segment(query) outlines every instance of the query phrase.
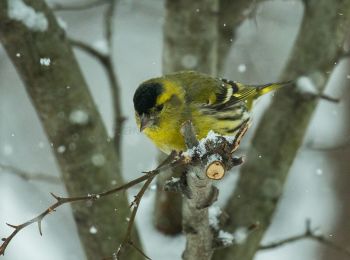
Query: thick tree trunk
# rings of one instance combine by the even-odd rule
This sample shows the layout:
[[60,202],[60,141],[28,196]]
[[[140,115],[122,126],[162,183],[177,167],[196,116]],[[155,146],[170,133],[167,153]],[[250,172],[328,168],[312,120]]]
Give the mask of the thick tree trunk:
[[[259,226],[247,239],[245,243],[216,252],[214,259],[247,260],[253,259],[262,238],[270,223],[278,201],[281,195],[288,172],[302,141],[309,122],[318,100],[308,98],[293,88],[280,91],[264,115],[253,139],[251,148],[247,157],[247,162],[243,165],[237,187],[230,199],[226,208],[232,220],[230,228],[234,230],[240,227],[248,226],[258,222]],[[294,79],[301,75],[306,75],[316,72],[321,77],[327,78],[327,72],[332,69],[338,58],[338,54],[344,41],[349,22],[350,1],[344,0],[330,1],[326,0],[306,0],[304,19],[291,58],[282,79]],[[321,92],[325,86],[324,83],[319,85]],[[263,159],[258,159],[260,155]]]
[[[59,27],[53,14],[43,0],[7,1],[1,0],[0,5],[0,39],[9,56],[23,81],[27,91],[39,116],[57,159],[65,184],[70,195],[82,195],[104,190],[115,180],[119,183],[123,182],[120,171],[120,163],[117,157],[112,143],[108,137],[104,126],[70,46],[64,31]],[[78,231],[88,259],[94,260],[111,255],[117,248],[122,239],[126,226],[125,219],[130,213],[125,193],[120,194],[118,198],[112,197],[96,202],[92,205],[78,203],[72,205],[75,219],[78,226]],[[24,10],[10,10],[16,3],[26,4],[32,15],[35,10],[36,16],[34,20],[37,24],[28,23],[28,15],[22,15]],[[130,250],[126,254],[125,259],[142,259],[138,252]],[[90,229],[93,225],[97,229],[97,234],[90,233]],[[117,214],[114,209],[118,209]]]
[[[166,0],[166,18],[164,28],[163,67],[163,73],[169,73],[182,70],[194,70],[209,74],[216,76],[217,68],[217,48],[218,28],[217,24],[218,0],[196,0],[192,1],[180,0],[176,1]],[[175,234],[181,232],[182,219],[181,208],[181,195],[163,191],[164,182],[172,176],[180,175],[181,171],[176,172],[168,171],[170,172],[157,179],[157,190],[155,210],[155,226],[161,231],[168,234]]]

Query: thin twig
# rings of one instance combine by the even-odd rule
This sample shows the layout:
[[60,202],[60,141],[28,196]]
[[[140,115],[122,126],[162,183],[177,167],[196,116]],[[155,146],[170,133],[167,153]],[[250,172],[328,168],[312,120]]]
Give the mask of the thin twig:
[[135,219],[140,202],[145,192],[150,184],[153,180],[156,175],[152,174],[147,180],[144,184],[140,191],[136,195],[134,200],[131,204],[132,210],[127,229],[125,236],[116,253],[115,254],[117,258],[118,259],[119,259],[123,251],[127,245],[133,245],[137,250],[139,252],[145,257],[148,259],[150,259],[146,254],[142,252],[142,250],[136,247],[135,246],[131,239],[131,233],[134,225]]
[[315,232],[315,228],[314,231],[311,227],[311,223],[310,220],[306,220],[306,228],[304,233],[297,235],[278,241],[265,245],[261,245],[258,250],[265,250],[272,249],[294,242],[304,239],[311,239],[320,243],[328,246],[336,250],[341,252],[346,255],[350,257],[350,250],[338,245],[332,241],[328,239],[323,235],[317,234]]
[[108,196],[115,193],[120,191],[125,190],[137,184],[146,180],[154,174],[160,173],[152,171],[152,174],[147,173],[140,177],[125,184],[115,188],[108,190],[104,192],[93,194],[88,194],[87,196],[71,197],[59,197],[52,193],[51,194],[56,200],[56,202],[50,206],[40,214],[30,220],[19,225],[6,224],[15,230],[7,237],[2,239],[3,243],[0,247],[0,255],[4,255],[6,249],[8,245],[15,235],[24,228],[36,222],[38,225],[40,235],[42,235],[41,224],[42,220],[49,214],[57,208],[62,205],[67,203],[71,203],[81,201],[94,201],[102,197]]
[[88,44],[74,39],[70,39],[72,46],[77,47],[91,55],[97,59],[102,65],[106,71],[109,82],[111,93],[113,105],[114,113],[114,144],[117,155],[119,160],[121,159],[121,139],[125,117],[122,112],[121,101],[121,90],[118,82],[118,78],[115,72],[115,67],[113,61],[113,27],[115,12],[115,8],[118,0],[109,0],[109,4],[106,9],[105,18],[104,28],[105,34],[105,39],[107,44],[108,50],[108,54],[104,54]]
[[10,165],[0,164],[0,170],[2,170],[5,172],[10,172],[23,179],[23,180],[30,181],[41,181],[53,184],[60,184],[61,182],[60,178],[54,177],[56,176],[51,176],[47,174],[43,173],[31,173]]
[[324,152],[328,152],[337,151],[349,148],[350,146],[350,139],[346,140],[345,141],[335,145],[313,145],[309,144],[305,145],[305,148],[311,150],[319,151]]
[[83,1],[80,3],[75,3],[67,5],[68,4],[54,3],[51,5],[51,9],[54,11],[81,11],[92,8],[100,6],[106,4],[112,0],[96,0],[89,2]]
[[109,56],[108,54],[107,59],[107,66],[105,66],[109,80],[113,103],[114,113],[114,143],[117,154],[120,159],[121,157],[121,139],[123,128],[123,122],[126,120],[122,112],[121,101],[121,90],[119,85],[117,76],[115,72],[115,69],[113,61],[113,39],[114,19],[116,8],[117,0],[111,0],[109,5],[106,10],[105,17],[105,38],[107,43]]
[[72,46],[75,47],[76,47],[87,53],[95,58],[106,68],[108,62],[108,58],[107,56],[88,44],[78,40],[70,38],[69,40]]
[[[52,193],[51,194],[57,201],[50,206],[40,214],[30,220],[18,225],[6,224],[14,229],[12,233],[7,237],[1,239],[3,242],[0,247],[0,255],[4,255],[7,247],[16,234],[26,227],[37,222],[40,235],[42,235],[41,223],[44,218],[49,214],[54,211],[63,204],[76,202],[81,201],[94,201],[100,198],[108,196],[120,191],[126,190],[131,187],[146,180],[148,184],[147,186],[144,185],[141,190],[146,189],[153,178],[161,172],[171,167],[176,167],[181,164],[185,163],[183,157],[179,157],[176,153],[171,153],[155,170],[144,172],[145,174],[140,177],[133,180],[125,184],[100,193],[90,194],[85,196],[73,197],[59,197]],[[144,195],[144,190],[143,193],[138,193],[139,200],[141,200],[141,194]],[[130,229],[133,227],[128,227],[128,231]],[[133,218],[136,216],[132,216]]]

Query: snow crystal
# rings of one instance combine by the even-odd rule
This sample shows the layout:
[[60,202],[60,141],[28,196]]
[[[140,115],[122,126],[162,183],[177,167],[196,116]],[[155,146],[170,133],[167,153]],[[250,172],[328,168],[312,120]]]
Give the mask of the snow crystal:
[[317,94],[317,89],[315,85],[312,80],[308,77],[304,76],[302,76],[298,78],[296,83],[297,87],[297,90],[302,93],[308,93]]
[[96,50],[105,55],[107,55],[109,52],[109,48],[108,44],[106,40],[99,40],[95,41],[93,45]]
[[191,69],[195,67],[196,65],[197,67],[198,61],[197,57],[191,54],[187,54],[182,57],[181,62],[182,66],[188,69]]
[[104,165],[106,161],[106,160],[103,154],[97,153],[99,154],[94,154],[91,159],[93,165],[99,167]]
[[91,226],[89,230],[90,233],[92,234],[96,234],[98,231],[96,227],[95,226]]
[[8,14],[9,18],[23,23],[26,27],[34,31],[38,31],[42,32],[48,29],[48,22],[45,16],[42,12],[37,12],[31,7],[27,5],[21,0],[8,0]]
[[234,237],[231,233],[226,232],[222,230],[220,230],[218,236],[218,237],[222,242],[224,246],[228,246],[232,245],[235,238]]
[[168,183],[171,182],[171,183],[175,183],[181,180],[180,179],[180,178],[175,177],[171,177],[171,179],[167,181]]
[[155,191],[157,188],[157,184],[154,184],[150,185],[150,190]]
[[83,110],[78,109],[73,111],[72,111],[69,116],[69,118],[70,122],[75,124],[82,125],[86,125],[88,123],[89,119],[89,115]]
[[43,66],[50,66],[51,62],[50,58],[40,58],[40,64]]
[[241,244],[245,242],[248,236],[249,232],[247,228],[245,227],[240,227],[234,232],[234,236],[233,234],[236,243],[239,244]]
[[3,154],[8,156],[13,154],[13,147],[11,145],[5,144],[3,148]]
[[317,175],[322,175],[323,173],[322,169],[317,169],[316,172]]
[[21,54],[20,53],[16,53],[16,57],[19,57],[17,58],[21,57]]
[[238,67],[238,72],[243,73],[247,70],[245,69],[247,69],[245,64],[240,64]]
[[57,148],[57,152],[61,154],[65,152],[66,151],[66,147],[63,145],[62,145]]
[[219,218],[222,212],[220,208],[221,207],[215,206],[210,206],[208,210],[209,218],[209,222],[210,226],[216,230],[220,229],[219,228]]

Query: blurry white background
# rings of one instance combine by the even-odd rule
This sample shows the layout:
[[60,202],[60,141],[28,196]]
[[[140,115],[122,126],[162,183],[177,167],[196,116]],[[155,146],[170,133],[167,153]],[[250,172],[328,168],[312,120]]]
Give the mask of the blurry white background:
[[[306,218],[311,219],[313,226],[319,227],[321,232],[341,245],[349,247],[350,225],[346,220],[350,214],[349,197],[350,167],[348,161],[350,154],[350,146],[329,150],[330,147],[341,146],[350,139],[350,75],[346,77],[346,71],[350,72],[349,63],[344,61],[336,67],[326,91],[331,96],[343,98],[339,104],[320,101],[304,142],[293,165],[281,200],[271,226],[262,242],[269,242],[304,232]],[[133,0],[120,0],[117,6],[114,37],[114,59],[122,90],[122,108],[127,117],[123,139],[123,174],[127,181],[156,166],[156,148],[137,130],[133,117],[132,96],[139,83],[149,78],[161,75],[162,35],[162,25],[164,21],[164,0],[139,1]],[[258,7],[255,20],[247,20],[240,27],[226,64],[225,77],[247,83],[264,83],[278,80],[293,45],[302,17],[302,5],[297,1],[269,1]],[[37,115],[14,68],[1,46],[0,48],[0,165],[11,165],[29,172],[40,172],[59,177],[59,170]],[[43,223],[43,234],[41,238],[36,226],[29,227],[16,236],[8,248],[4,260],[34,259],[39,260],[80,260],[84,257],[69,206],[63,206],[55,213],[45,219]],[[5,223],[17,224],[30,219],[53,202],[49,192],[66,195],[62,184],[50,184],[40,181],[26,181],[4,169],[0,169],[0,237],[6,236],[11,230]],[[147,254],[155,260],[170,259],[180,259],[185,243],[184,236],[167,237],[157,232],[152,225],[153,204],[155,191],[151,190],[146,193],[137,216],[137,225]],[[112,109],[108,83],[104,72],[97,61],[84,53],[76,51],[77,57],[108,131],[112,133]],[[74,38],[93,44],[103,40],[103,6],[88,10],[57,13],[67,25],[67,33]],[[306,260],[327,259],[346,260],[346,256],[313,241],[303,240],[277,249],[258,253],[255,260]],[[237,173],[237,169],[219,184],[221,191],[218,204],[223,205],[233,189]],[[266,96],[259,101],[254,110],[255,127],[271,97]],[[250,145],[248,137],[242,147]],[[130,197],[136,191],[130,190]],[[126,224],[123,219],[120,224]]]

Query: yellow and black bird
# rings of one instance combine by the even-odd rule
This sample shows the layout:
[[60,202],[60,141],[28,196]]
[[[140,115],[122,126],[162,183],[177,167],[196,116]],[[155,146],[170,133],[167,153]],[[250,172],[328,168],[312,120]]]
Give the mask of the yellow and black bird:
[[180,131],[183,123],[190,119],[195,129],[198,140],[206,137],[209,131],[212,130],[216,133],[222,135],[235,135],[241,126],[250,116],[250,112],[253,101],[262,95],[286,85],[290,84],[290,82],[273,83],[261,85],[246,85],[233,81],[213,77],[193,71],[183,71],[144,81],[137,89],[133,98],[136,120],[138,126],[156,145],[159,149],[168,154],[173,150],[177,151],[186,150],[185,143]]

